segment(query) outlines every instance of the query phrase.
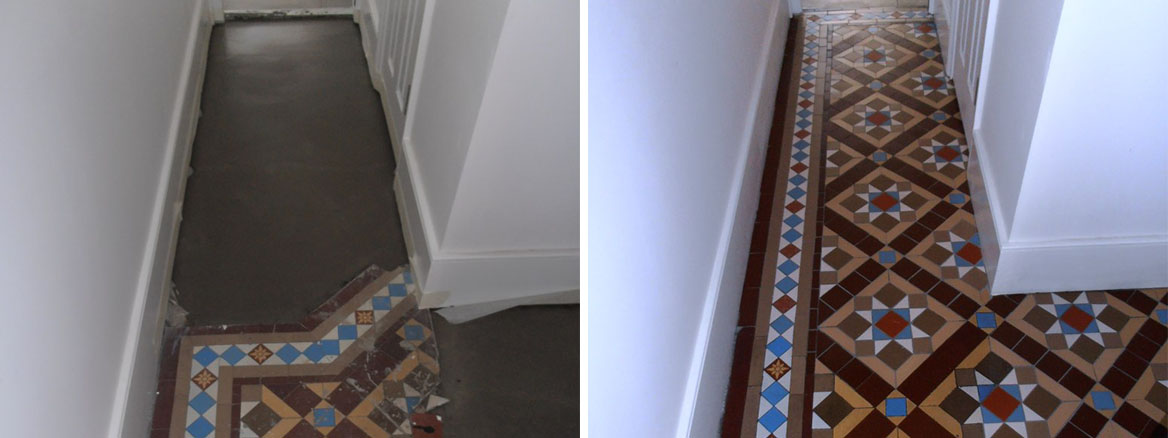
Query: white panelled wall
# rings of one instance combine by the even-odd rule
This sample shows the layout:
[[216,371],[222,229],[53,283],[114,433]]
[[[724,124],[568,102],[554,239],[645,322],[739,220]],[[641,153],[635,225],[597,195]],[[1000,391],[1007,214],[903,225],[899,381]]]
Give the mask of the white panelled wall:
[[1162,132],[1168,121],[1163,105],[1168,99],[1168,84],[1162,76],[1168,65],[1163,57],[1153,56],[1168,39],[1168,29],[1160,23],[1168,11],[1168,3],[1157,0],[1140,0],[1124,6],[1137,11],[1120,26],[1106,26],[1102,20],[1115,10],[1105,2],[1073,1],[1039,2],[998,0],[938,0],[933,2],[942,36],[944,58],[954,79],[972,150],[970,185],[993,294],[1168,286],[1168,139]]
[[458,306],[528,299],[578,289],[579,239],[579,4],[568,0],[486,0],[470,2],[443,0],[359,0],[356,20],[360,23],[375,84],[381,91],[398,165],[396,188],[412,264],[424,292],[424,307]]

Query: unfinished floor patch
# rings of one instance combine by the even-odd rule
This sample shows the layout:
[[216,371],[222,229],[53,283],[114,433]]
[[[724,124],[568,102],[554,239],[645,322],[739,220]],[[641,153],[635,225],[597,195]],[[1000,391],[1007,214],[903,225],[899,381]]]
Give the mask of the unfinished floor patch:
[[416,289],[405,267],[389,272],[371,266],[300,323],[275,325],[192,327],[178,341],[178,349],[164,361],[151,437],[186,438],[369,437],[412,437],[411,415],[431,410],[444,400],[434,394],[439,381],[436,343],[428,310],[418,310]]

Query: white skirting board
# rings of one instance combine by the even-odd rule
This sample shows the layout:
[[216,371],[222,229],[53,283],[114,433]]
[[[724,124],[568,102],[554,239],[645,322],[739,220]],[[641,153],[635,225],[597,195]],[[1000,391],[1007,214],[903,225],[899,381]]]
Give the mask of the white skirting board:
[[169,149],[165,159],[153,221],[155,228],[151,233],[149,249],[142,268],[145,278],[140,281],[131,322],[130,338],[123,359],[118,392],[113,403],[113,413],[108,434],[109,438],[126,438],[145,437],[149,435],[160,363],[162,338],[171,283],[171,277],[191,153],[199,115],[202,89],[212,25],[216,19],[205,0],[195,0],[196,5],[186,52],[183,74],[176,93],[174,117],[172,121]]
[[[989,290],[993,295],[1080,290],[1095,290],[1168,287],[1168,236],[1155,236],[1081,239],[1049,242],[1010,242],[1007,224],[1003,222],[995,185],[982,150],[975,149],[968,169],[970,190],[980,237],[983,257],[989,278]],[[975,130],[974,137],[976,145],[980,136]]]

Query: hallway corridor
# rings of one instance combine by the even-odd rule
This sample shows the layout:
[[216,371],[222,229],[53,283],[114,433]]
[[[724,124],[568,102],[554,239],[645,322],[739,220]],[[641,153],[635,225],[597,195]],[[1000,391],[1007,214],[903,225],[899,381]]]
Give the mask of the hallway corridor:
[[970,153],[952,83],[945,73],[935,24],[924,9],[805,16],[797,21],[787,58],[776,117],[742,304],[732,377],[723,428],[723,437],[1092,437],[1165,437],[1168,402],[1168,290],[1129,290],[990,296],[967,178]]
[[371,264],[389,269],[408,263],[392,187],[395,164],[379,96],[371,84],[358,29],[348,18],[274,21],[232,21],[215,27],[212,31],[200,118],[194,144],[173,275],[180,305],[189,312],[189,325],[294,323],[325,300],[344,283]]

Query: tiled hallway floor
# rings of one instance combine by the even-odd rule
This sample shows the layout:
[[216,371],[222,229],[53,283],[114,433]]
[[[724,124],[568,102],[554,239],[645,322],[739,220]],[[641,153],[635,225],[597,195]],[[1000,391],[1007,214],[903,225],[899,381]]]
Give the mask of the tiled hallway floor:
[[1168,290],[1076,292],[990,296],[966,176],[969,154],[955,95],[943,69],[935,26],[925,11],[807,15],[797,28],[785,81],[788,93],[778,101],[786,107],[768,166],[751,264],[743,310],[736,364],[723,436],[762,437],[1087,437],[1166,436],[1168,401]]
[[408,271],[402,268],[388,273],[373,266],[354,279],[327,302],[297,324],[197,327],[180,337],[177,348],[163,363],[151,437],[160,438],[299,438],[304,437],[397,438],[412,437],[411,415],[428,411],[440,401],[434,395],[439,382],[438,353],[429,312],[418,309],[416,292]]

